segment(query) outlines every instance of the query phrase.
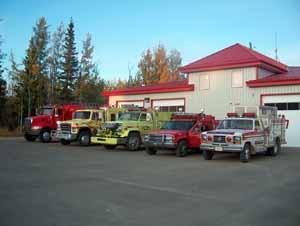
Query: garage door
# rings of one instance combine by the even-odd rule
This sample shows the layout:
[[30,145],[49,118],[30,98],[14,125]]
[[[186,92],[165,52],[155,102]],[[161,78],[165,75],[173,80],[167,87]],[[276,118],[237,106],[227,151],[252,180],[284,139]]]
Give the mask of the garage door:
[[286,134],[287,142],[287,146],[296,147],[300,147],[300,141],[299,137],[300,131],[300,95],[277,95],[275,96],[264,96],[262,100],[264,105],[275,106],[277,106],[279,115],[280,114],[284,114],[287,119],[289,120],[289,127],[287,130]]
[[158,100],[160,99],[154,100],[152,100],[152,108],[157,108],[160,110],[158,111],[169,112],[181,112],[185,111],[185,103],[184,98],[179,98],[177,99],[166,99]]
[[142,100],[136,100],[132,101],[128,100],[127,101],[123,100],[125,101],[121,100],[123,101],[117,101],[116,103],[117,107],[127,107],[131,106],[138,107],[143,107],[144,105],[144,101]]

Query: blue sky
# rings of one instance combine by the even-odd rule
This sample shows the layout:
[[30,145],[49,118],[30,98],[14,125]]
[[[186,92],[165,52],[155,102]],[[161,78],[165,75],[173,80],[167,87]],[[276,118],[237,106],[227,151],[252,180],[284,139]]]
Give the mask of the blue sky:
[[32,28],[40,17],[44,16],[50,26],[50,31],[54,31],[61,21],[67,26],[71,16],[74,20],[77,46],[79,51],[86,34],[91,32],[95,48],[94,59],[99,65],[101,76],[106,79],[112,79],[120,77],[124,79],[128,77],[128,67],[136,71],[139,58],[145,49],[154,47],[159,43],[164,44],[168,50],[175,48],[180,51],[183,59],[183,64],[186,64],[233,44],[238,43],[246,45],[251,41],[258,51],[274,58],[274,47],[275,33],[277,33],[278,40],[279,58],[283,63],[300,66],[300,0],[261,1],[257,0],[249,1],[220,1],[160,0],[142,1],[126,0],[120,1],[112,0],[108,1],[96,0],[75,1],[67,0],[63,1],[29,0],[25,1],[9,0],[1,0],[0,5],[0,18],[4,19],[0,24],[0,32],[4,37],[3,49],[7,54],[11,51],[15,54],[17,61],[21,62],[32,34]]

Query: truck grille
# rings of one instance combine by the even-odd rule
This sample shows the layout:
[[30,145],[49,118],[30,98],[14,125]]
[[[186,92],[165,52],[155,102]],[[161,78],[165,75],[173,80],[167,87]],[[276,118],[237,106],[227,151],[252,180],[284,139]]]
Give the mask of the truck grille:
[[27,131],[31,129],[31,119],[29,118],[25,118],[24,123],[24,129]]
[[68,123],[63,123],[59,125],[61,126],[60,127],[62,131],[65,131],[70,132],[71,130],[71,125]]
[[149,142],[155,142],[153,143],[162,142],[163,136],[164,135],[150,135],[149,138]]
[[226,143],[225,138],[225,136],[214,136],[213,138],[213,142],[218,143]]

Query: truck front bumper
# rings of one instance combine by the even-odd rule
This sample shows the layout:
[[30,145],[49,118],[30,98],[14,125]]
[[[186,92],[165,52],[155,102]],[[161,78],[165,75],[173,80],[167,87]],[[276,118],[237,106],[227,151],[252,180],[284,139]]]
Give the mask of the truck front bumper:
[[200,146],[200,150],[205,150],[219,152],[241,152],[243,150],[243,146],[239,145],[226,145],[214,144],[210,144],[202,143]]
[[165,143],[159,142],[161,143],[148,142],[143,143],[146,145],[144,146],[149,148],[164,149],[175,149],[177,148],[177,144],[173,143]]
[[77,134],[73,134],[69,132],[57,131],[56,136],[57,139],[62,140],[60,139],[71,141],[75,141],[77,138]]
[[127,137],[120,137],[116,138],[106,137],[93,136],[92,138],[91,136],[91,143],[97,144],[110,145],[125,145],[127,142]]

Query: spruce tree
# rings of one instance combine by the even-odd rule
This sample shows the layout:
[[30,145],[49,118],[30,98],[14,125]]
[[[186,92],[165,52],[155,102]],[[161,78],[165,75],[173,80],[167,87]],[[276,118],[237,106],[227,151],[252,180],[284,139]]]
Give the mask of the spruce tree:
[[67,31],[65,36],[64,47],[63,66],[64,70],[62,74],[58,77],[60,82],[61,90],[60,97],[62,98],[63,102],[68,102],[73,101],[73,93],[78,76],[78,61],[75,43],[75,41],[74,24],[72,18],[68,26]]
[[50,84],[49,88],[50,98],[49,98],[51,103],[57,103],[59,102],[58,95],[57,91],[59,90],[59,84],[56,80],[62,75],[63,71],[63,52],[64,54],[63,44],[65,32],[63,23],[61,23],[53,34],[51,40],[51,44],[49,60],[50,68]]

